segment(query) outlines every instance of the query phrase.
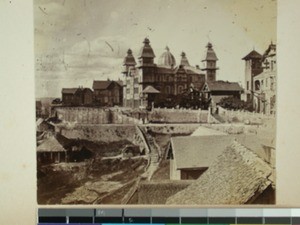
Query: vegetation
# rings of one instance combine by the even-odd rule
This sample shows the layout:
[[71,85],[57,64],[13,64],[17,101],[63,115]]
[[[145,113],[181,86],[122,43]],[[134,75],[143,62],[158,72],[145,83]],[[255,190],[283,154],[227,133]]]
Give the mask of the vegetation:
[[218,105],[226,109],[239,110],[244,110],[252,112],[253,110],[253,106],[251,102],[246,102],[235,97],[228,97],[221,99],[221,100]]

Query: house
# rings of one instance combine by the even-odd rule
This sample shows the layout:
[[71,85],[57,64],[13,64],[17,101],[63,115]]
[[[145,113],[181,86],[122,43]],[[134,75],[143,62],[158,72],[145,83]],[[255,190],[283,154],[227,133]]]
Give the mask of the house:
[[244,97],[243,95],[244,100],[248,102],[252,102],[253,101],[253,97],[254,85],[253,79],[256,75],[260,74],[263,70],[261,61],[262,59],[262,55],[256,51],[254,50],[251,51],[251,52],[241,59],[244,60],[245,60],[245,86]]
[[254,107],[256,112],[270,115],[271,114],[275,114],[276,110],[276,76],[277,72],[276,45],[271,43],[266,51],[262,57],[262,62],[264,66],[263,68],[263,72],[254,77],[253,81],[254,83],[253,101]]
[[218,80],[220,81],[214,81],[206,82],[202,88],[202,92],[204,96],[205,99],[209,99],[211,102],[212,107],[215,107],[220,102],[222,98],[230,97],[234,97],[240,99],[243,91],[243,88],[236,82],[232,82],[224,81]]
[[[210,42],[207,46],[207,52],[206,57],[203,61],[205,66],[201,70],[199,66],[191,66],[188,60],[185,52],[181,52],[181,58],[178,64],[177,64],[175,59],[168,46],[158,59],[156,64],[154,61],[155,54],[150,44],[150,40],[146,37],[143,42],[143,45],[138,56],[138,65],[136,62],[131,49],[128,50],[123,62],[124,88],[124,106],[133,108],[146,107],[157,101],[163,102],[166,99],[180,95],[186,91],[191,85],[196,89],[200,90],[206,80],[214,81],[216,77],[216,70],[218,69],[216,65],[217,57]],[[148,92],[149,86],[155,90],[159,91],[151,100],[145,101],[144,93]]]
[[88,149],[90,148],[80,140],[75,140],[69,139],[59,134],[51,135],[39,142],[41,143],[37,147],[37,156],[38,162],[44,164],[49,163],[72,162],[80,162],[92,158],[94,154],[92,150]]
[[198,179],[210,166],[217,156],[221,154],[224,149],[224,146],[228,146],[235,138],[232,136],[220,134],[218,135],[212,135],[205,136],[194,136],[176,137],[172,137],[170,143],[168,151],[168,157],[170,160],[170,180],[179,180]]
[[185,189],[168,198],[165,204],[196,205],[207,205],[232,204],[236,205],[245,204],[275,204],[275,192],[274,171],[270,164],[265,161],[252,151],[236,141],[235,141],[225,149],[222,154],[218,156],[204,174],[192,184]]
[[259,113],[270,114],[275,114],[276,110],[276,85],[277,67],[276,48],[276,44],[271,43],[266,50],[263,55],[260,54],[254,50],[242,59],[246,61],[245,78],[246,82],[245,97],[246,100],[252,103],[254,110]]
[[93,82],[94,98],[95,104],[103,106],[112,106],[117,105],[121,106],[122,105],[123,95],[123,87],[121,82],[107,80],[107,81],[102,80],[98,80]]
[[66,106],[74,106],[91,105],[93,102],[93,92],[91,89],[87,88],[80,87],[78,88],[63,88],[62,91],[62,104]]
[[63,162],[67,161],[67,149],[63,147],[63,145],[59,142],[55,136],[51,136],[45,140],[38,146],[37,147],[37,158],[38,162],[43,164],[48,163],[56,163]]

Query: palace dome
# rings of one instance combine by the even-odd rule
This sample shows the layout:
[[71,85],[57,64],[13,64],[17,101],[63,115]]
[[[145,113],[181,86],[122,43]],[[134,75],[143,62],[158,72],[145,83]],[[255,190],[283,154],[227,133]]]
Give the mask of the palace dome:
[[158,60],[158,65],[162,66],[166,66],[171,67],[176,65],[176,61],[175,58],[170,51],[168,47],[165,48],[166,51],[162,54]]

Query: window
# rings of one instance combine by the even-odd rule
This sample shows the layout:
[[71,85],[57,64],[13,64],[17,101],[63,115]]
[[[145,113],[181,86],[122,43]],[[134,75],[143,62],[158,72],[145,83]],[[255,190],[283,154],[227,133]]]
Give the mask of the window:
[[166,86],[166,92],[167,94],[171,94],[171,90],[170,86]]
[[247,90],[249,90],[249,81],[247,81]]
[[134,88],[134,92],[136,95],[139,91],[139,88],[137,87]]

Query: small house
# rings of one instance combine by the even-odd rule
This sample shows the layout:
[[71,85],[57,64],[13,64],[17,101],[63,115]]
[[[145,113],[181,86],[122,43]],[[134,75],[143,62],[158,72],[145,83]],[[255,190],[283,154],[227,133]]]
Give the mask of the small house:
[[197,179],[210,167],[211,163],[215,160],[217,156],[221,154],[224,149],[224,146],[228,146],[234,139],[234,137],[227,135],[212,135],[208,136],[194,136],[176,137],[172,137],[169,147],[168,157],[170,160],[170,180],[182,180]]
[[123,87],[121,83],[119,82],[107,80],[108,81],[102,80],[97,80],[99,81],[94,81],[93,84],[94,96],[95,104],[103,106],[107,106],[122,105],[123,93]]
[[192,184],[185,189],[168,198],[166,204],[195,205],[219,205],[232,204],[236,205],[245,204],[275,204],[275,192],[274,171],[270,164],[265,161],[252,151],[236,141],[235,141],[225,149],[222,154],[218,156],[204,174]]

